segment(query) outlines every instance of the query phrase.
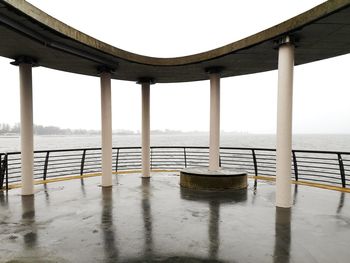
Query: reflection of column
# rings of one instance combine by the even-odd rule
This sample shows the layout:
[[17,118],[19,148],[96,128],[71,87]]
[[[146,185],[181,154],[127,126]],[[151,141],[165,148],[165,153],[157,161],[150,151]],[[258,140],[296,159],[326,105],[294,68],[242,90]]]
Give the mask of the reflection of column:
[[219,231],[220,211],[220,206],[219,202],[215,201],[210,201],[209,204],[210,211],[209,222],[209,240],[210,244],[209,253],[209,258],[212,259],[217,259],[220,242],[219,235]]
[[28,230],[24,236],[24,241],[26,249],[27,248],[31,248],[37,245],[37,230],[35,222],[35,212],[34,195],[23,195],[22,198],[22,221],[25,226],[28,227]]
[[151,205],[150,202],[150,181],[146,179],[142,178],[142,210],[144,225],[144,232],[145,238],[144,251],[144,255],[148,256],[152,254],[153,248],[152,225]]
[[101,226],[103,237],[104,247],[106,259],[106,262],[115,262],[118,258],[118,252],[116,244],[115,237],[113,221],[113,197],[112,192],[113,194],[112,188],[108,187],[102,187],[102,209],[101,222]]
[[290,260],[290,254],[291,232],[291,209],[289,208],[282,208],[276,207],[275,228],[275,235],[274,258],[274,262],[279,262],[288,263]]

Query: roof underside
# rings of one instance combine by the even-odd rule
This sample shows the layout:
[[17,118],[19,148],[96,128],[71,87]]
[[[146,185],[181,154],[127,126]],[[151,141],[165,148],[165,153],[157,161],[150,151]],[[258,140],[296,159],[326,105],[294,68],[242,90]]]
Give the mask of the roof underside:
[[16,59],[21,56],[26,56],[35,59],[39,65],[59,70],[87,75],[98,76],[98,68],[102,66],[113,69],[112,78],[123,80],[136,81],[142,78],[150,78],[159,83],[183,82],[209,79],[205,68],[216,67],[223,67],[222,77],[236,76],[272,70],[277,68],[277,53],[273,42],[283,36],[291,34],[297,39],[295,54],[295,64],[298,65],[350,53],[350,0],[328,1],[302,14],[259,33],[217,49],[190,56],[175,58],[153,58],[130,53],[97,40],[53,18],[25,1],[19,0],[0,0],[0,56]]

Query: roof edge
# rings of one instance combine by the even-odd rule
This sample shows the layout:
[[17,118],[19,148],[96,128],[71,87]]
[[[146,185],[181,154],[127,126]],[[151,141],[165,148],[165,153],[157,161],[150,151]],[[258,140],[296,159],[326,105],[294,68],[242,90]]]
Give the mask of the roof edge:
[[17,10],[51,30],[63,35],[80,43],[105,53],[119,58],[125,60],[146,65],[161,66],[177,66],[189,64],[198,63],[220,57],[258,44],[267,41],[272,40],[280,36],[297,30],[313,22],[329,15],[350,5],[350,0],[330,0],[319,5],[294,17],[274,26],[250,36],[221,47],[204,52],[181,57],[163,58],[151,57],[137,54],[120,49],[90,36],[68,25],[53,17],[31,4],[24,0],[0,0],[11,6]]

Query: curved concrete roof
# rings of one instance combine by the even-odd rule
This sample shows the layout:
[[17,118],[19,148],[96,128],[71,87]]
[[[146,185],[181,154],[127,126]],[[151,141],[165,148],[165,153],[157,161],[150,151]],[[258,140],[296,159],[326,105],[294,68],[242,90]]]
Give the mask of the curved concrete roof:
[[0,0],[0,56],[16,59],[21,56],[27,56],[35,59],[40,66],[87,75],[98,76],[98,68],[105,67],[113,69],[112,78],[123,80],[137,81],[141,78],[152,78],[155,82],[164,83],[192,81],[208,79],[206,69],[212,67],[223,67],[222,77],[236,76],[272,70],[277,68],[277,52],[274,48],[274,42],[285,35],[292,34],[297,41],[297,47],[295,53],[295,64],[298,65],[332,57],[350,53],[350,0],[331,0],[295,17],[261,32],[219,48],[210,51],[188,56],[173,58],[156,58],[139,55],[122,50],[100,41],[81,32],[61,22],[23,0]]

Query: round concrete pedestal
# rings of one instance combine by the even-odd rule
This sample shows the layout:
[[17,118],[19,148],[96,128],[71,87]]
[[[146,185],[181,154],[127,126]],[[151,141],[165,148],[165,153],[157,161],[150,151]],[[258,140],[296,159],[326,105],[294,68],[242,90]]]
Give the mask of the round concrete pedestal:
[[240,171],[232,169],[220,169],[217,171],[209,171],[207,167],[199,167],[195,168],[187,168],[181,171],[180,172],[180,186],[193,189],[221,190],[228,189],[244,189],[248,187],[247,178],[247,173],[243,171]]

